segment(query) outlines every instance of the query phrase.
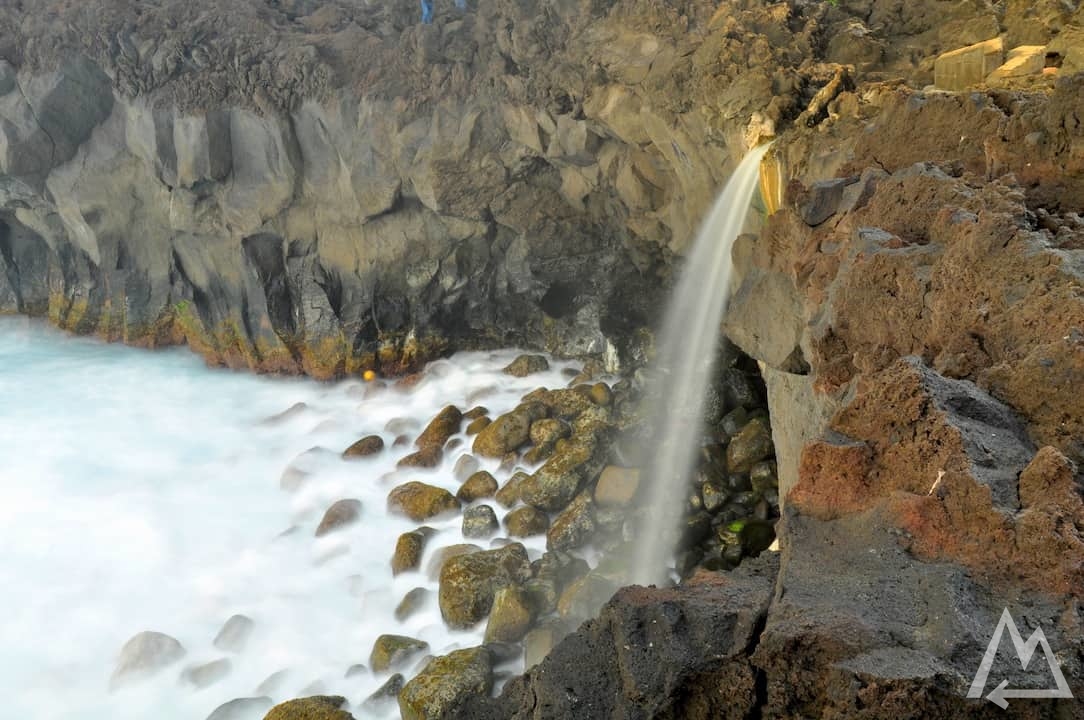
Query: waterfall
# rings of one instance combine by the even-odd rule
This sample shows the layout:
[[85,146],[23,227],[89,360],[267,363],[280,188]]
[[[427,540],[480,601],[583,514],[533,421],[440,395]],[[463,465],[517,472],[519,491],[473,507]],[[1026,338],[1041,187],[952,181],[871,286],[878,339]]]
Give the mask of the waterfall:
[[675,549],[670,539],[678,527],[687,495],[687,482],[693,468],[701,437],[705,394],[712,380],[721,325],[729,295],[732,244],[743,228],[752,197],[757,190],[760,164],[769,146],[765,144],[751,151],[733,173],[700,229],[670,303],[657,341],[656,382],[649,409],[655,442],[645,463],[648,515],[634,543],[632,581],[644,585],[665,581],[667,562]]

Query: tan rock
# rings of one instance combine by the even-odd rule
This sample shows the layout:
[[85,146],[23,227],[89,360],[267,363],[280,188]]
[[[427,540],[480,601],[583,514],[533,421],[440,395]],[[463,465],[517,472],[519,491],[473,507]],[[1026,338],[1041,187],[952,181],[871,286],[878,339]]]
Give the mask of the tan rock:
[[1004,51],[1002,38],[995,38],[942,54],[936,60],[934,66],[934,83],[941,90],[960,91],[983,83],[986,77],[1004,63]]
[[418,523],[444,513],[459,510],[460,502],[447,490],[416,481],[411,481],[395,488],[389,493],[387,502],[389,512],[405,515]]
[[636,495],[640,484],[640,471],[636,468],[626,468],[615,466],[608,466],[603,469],[596,486],[594,496],[599,505],[605,507],[624,507],[630,504]]

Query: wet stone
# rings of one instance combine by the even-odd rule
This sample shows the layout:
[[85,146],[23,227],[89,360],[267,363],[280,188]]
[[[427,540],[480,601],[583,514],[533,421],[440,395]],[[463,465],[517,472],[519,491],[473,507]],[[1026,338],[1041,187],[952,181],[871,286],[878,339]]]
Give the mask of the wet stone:
[[532,374],[549,370],[549,363],[545,356],[534,354],[525,354],[519,356],[503,369],[503,373],[517,377],[525,377]]
[[531,506],[523,506],[508,513],[504,519],[504,524],[509,535],[513,537],[527,537],[545,534],[549,527],[549,519],[547,514]]
[[232,616],[228,619],[214,639],[213,643],[214,647],[220,650],[237,653],[242,651],[250,638],[256,623],[249,617],[238,614]]
[[461,486],[456,494],[457,498],[466,503],[473,502],[480,499],[492,497],[496,494],[499,486],[492,474],[483,470],[471,474]]
[[228,659],[224,658],[185,668],[180,675],[181,683],[200,689],[209,687],[225,678],[232,669],[232,662]]
[[422,609],[432,595],[432,591],[423,587],[417,587],[407,592],[395,609],[394,614],[397,621],[404,621]]
[[385,672],[406,665],[413,657],[429,649],[428,643],[406,636],[385,634],[378,637],[375,642],[370,656],[369,663],[373,671],[377,673]]
[[466,509],[463,514],[462,527],[462,533],[465,538],[484,538],[498,532],[500,525],[493,508],[486,504]]
[[315,532],[315,537],[321,537],[327,534],[340,529],[357,521],[361,515],[362,503],[356,499],[341,499],[332,504],[325,513]]
[[383,439],[378,435],[370,435],[360,439],[348,447],[342,454],[344,458],[361,458],[371,456],[380,453],[384,448],[385,444]]

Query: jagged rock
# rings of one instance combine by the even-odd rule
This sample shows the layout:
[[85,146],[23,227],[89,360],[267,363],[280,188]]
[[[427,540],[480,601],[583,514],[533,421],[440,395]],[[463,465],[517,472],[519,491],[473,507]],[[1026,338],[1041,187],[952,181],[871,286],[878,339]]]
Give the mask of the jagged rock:
[[145,630],[129,639],[122,648],[110,680],[110,688],[115,689],[123,685],[143,679],[152,675],[180,660],[186,653],[184,647],[175,639],[162,633]]
[[442,616],[450,628],[466,628],[485,618],[491,608],[494,596],[499,588],[505,585],[523,582],[532,575],[524,546],[517,542],[498,549],[462,555],[449,559],[441,569],[438,596]]
[[327,510],[315,531],[315,536],[320,537],[354,523],[361,517],[362,503],[356,499],[341,499],[332,504]]
[[215,648],[225,651],[237,653],[243,651],[255,628],[255,622],[250,618],[244,615],[237,614],[232,616],[228,619],[214,639],[213,644]]
[[379,435],[369,435],[360,439],[348,447],[343,453],[343,458],[358,458],[367,457],[380,453],[384,448],[384,441]]
[[445,716],[470,696],[487,696],[492,686],[492,670],[490,652],[484,648],[470,648],[455,651],[447,655],[435,658],[414,678],[406,684],[399,694],[399,707],[403,720],[428,720]]
[[460,508],[460,502],[447,490],[416,481],[410,481],[393,489],[388,496],[388,511],[404,515],[417,522],[421,522],[445,513],[456,511]]
[[404,636],[386,634],[377,637],[370,655],[369,664],[374,672],[384,672],[401,667],[410,661],[414,656],[429,649],[427,642]]
[[263,720],[353,720],[353,716],[349,713],[340,709],[346,702],[345,698],[338,696],[314,696],[290,700],[275,706],[268,712]]

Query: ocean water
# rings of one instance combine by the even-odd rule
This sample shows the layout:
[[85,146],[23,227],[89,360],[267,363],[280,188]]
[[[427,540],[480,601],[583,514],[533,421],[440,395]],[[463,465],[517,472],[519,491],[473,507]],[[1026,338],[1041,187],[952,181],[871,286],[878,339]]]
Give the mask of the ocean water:
[[[210,369],[187,350],[146,351],[69,336],[21,318],[0,319],[0,716],[28,720],[201,720],[230,699],[266,694],[276,702],[303,694],[325,693],[345,695],[354,708],[388,678],[368,671],[345,678],[349,666],[368,662],[374,639],[385,632],[408,635],[428,642],[433,655],[480,643],[483,628],[452,632],[443,625],[436,604],[436,587],[423,570],[436,548],[462,541],[459,516],[427,523],[440,532],[428,544],[421,571],[392,577],[389,563],[397,537],[417,524],[386,513],[386,494],[396,485],[414,478],[456,491],[452,468],[471,443],[446,454],[440,469],[395,472],[395,462],[414,448],[390,446],[403,427],[411,439],[444,406],[452,402],[464,410],[481,403],[495,414],[515,407],[522,395],[539,386],[564,386],[563,363],[554,362],[549,372],[518,379],[499,373],[517,352],[465,353],[429,365],[421,382],[405,391],[382,381],[327,384]],[[185,646],[185,657],[150,678],[110,691],[110,678],[122,645],[145,629],[166,633]],[[359,523],[317,539],[313,533],[327,507],[340,498],[357,498],[364,506]],[[222,652],[211,641],[234,613],[252,617],[256,627],[243,653]],[[228,657],[232,667],[226,678],[199,690],[180,680],[183,668]],[[383,436],[387,448],[376,458],[346,461],[339,454],[353,441],[371,432]],[[424,610],[400,624],[392,612],[406,592],[420,585],[434,591]],[[288,467],[308,473],[297,491],[282,490],[279,480]],[[256,688],[282,670],[277,688],[262,694]],[[533,560],[544,548],[544,537],[527,543]],[[420,658],[402,670],[409,677],[424,663]],[[503,483],[496,461],[482,462]]]

